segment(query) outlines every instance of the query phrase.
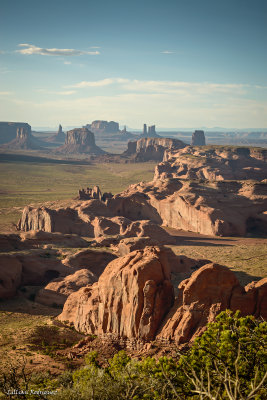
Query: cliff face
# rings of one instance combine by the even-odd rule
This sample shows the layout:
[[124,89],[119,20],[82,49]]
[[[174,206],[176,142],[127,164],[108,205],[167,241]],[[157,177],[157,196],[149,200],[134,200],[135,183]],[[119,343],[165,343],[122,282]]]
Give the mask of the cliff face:
[[13,149],[34,150],[40,150],[42,149],[41,142],[35,137],[31,134],[31,128],[28,124],[24,124],[26,125],[18,128],[17,127],[16,138],[9,142],[3,145],[4,148]]
[[128,142],[128,148],[123,154],[127,156],[132,156],[137,162],[150,161],[150,160],[157,161],[162,161],[164,154],[165,150],[169,150],[180,149],[186,146],[182,141],[176,139],[164,138],[148,138],[146,137],[133,142]]
[[0,144],[7,143],[11,141],[16,138],[17,134],[17,129],[19,129],[23,128],[27,131],[31,132],[31,127],[30,125],[26,123],[6,122],[0,122]]
[[98,154],[104,154],[105,152],[97,146],[96,147],[94,133],[90,131],[86,128],[78,128],[67,132],[66,140],[64,145],[56,150],[63,153],[77,153]]
[[211,235],[226,236],[244,236],[249,232],[267,234],[267,184],[263,182],[256,183],[252,182],[237,181],[227,182],[190,181],[175,179],[167,179],[165,180],[155,180],[149,183],[143,183],[132,185],[125,191],[115,196],[109,200],[109,206],[115,214],[124,216],[131,219],[149,219],[154,222],[169,227]]

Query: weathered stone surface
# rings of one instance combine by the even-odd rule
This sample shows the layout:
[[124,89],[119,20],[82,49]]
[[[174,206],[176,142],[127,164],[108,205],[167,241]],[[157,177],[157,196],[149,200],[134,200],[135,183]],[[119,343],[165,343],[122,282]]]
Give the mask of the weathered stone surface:
[[129,156],[137,162],[154,161],[162,161],[164,154],[165,150],[171,150],[184,148],[187,145],[178,139],[147,137],[132,142],[131,140],[128,144],[128,149],[122,154],[128,156]]
[[194,146],[204,146],[206,144],[204,131],[202,130],[196,130],[192,135],[192,139],[191,144]]
[[231,180],[246,180],[250,179],[257,180],[262,180],[266,178],[267,172],[267,153],[266,149],[260,149],[245,147],[236,147],[214,146],[196,147],[188,146],[183,149],[177,150],[169,150],[165,152],[163,162],[158,164],[155,169],[154,179],[178,178],[185,179],[203,179],[212,181]]
[[76,153],[97,154],[104,154],[105,152],[95,144],[95,140],[94,133],[90,131],[86,128],[77,128],[67,132],[66,140],[64,145],[58,148],[57,147],[57,152],[64,153]]
[[215,318],[217,314],[226,309],[230,309],[234,311],[239,309],[243,315],[253,314],[258,317],[261,316],[266,318],[266,313],[265,302],[267,287],[267,279],[261,280],[255,284],[249,285],[244,289],[239,283],[233,272],[226,267],[216,264],[209,264],[203,266],[180,284],[178,298],[162,324],[161,328],[158,333],[157,338],[162,339],[173,340],[179,344],[188,343],[203,332],[208,322],[212,322]]
[[117,258],[114,254],[106,251],[101,251],[86,249],[87,250],[82,250],[70,256],[65,258],[63,261],[64,266],[67,266],[69,269],[74,270],[87,269],[91,271],[95,276],[99,277],[102,273],[108,264],[113,260]]
[[21,282],[22,265],[20,261],[14,256],[6,255],[0,255],[0,299],[4,299],[13,297],[15,295],[18,288]]
[[139,338],[146,340],[152,340],[162,319],[170,308],[174,300],[173,289],[170,279],[170,269],[165,251],[155,247],[147,247],[143,250],[133,252],[109,263],[98,282],[92,286],[83,288],[69,296],[65,304],[62,314],[58,318],[63,321],[67,320],[74,323],[75,328],[86,333],[110,335],[114,337]]
[[41,289],[37,294],[35,300],[37,302],[45,305],[50,306],[56,305],[63,306],[67,298],[71,293],[75,292],[81,288],[86,286],[92,284],[97,281],[97,277],[93,273],[87,269],[81,269],[72,274],[67,276],[63,278],[57,278],[48,283],[45,288]]
[[133,185],[126,190],[109,200],[109,207],[115,214],[127,217],[132,220],[148,219],[157,224],[174,228],[211,235],[228,236],[244,236],[249,232],[261,234],[267,234],[267,186],[264,182],[234,181],[209,182],[205,181],[190,181],[175,179],[167,179]]
[[37,231],[31,230],[33,231],[22,232],[18,235],[17,235],[20,240],[18,243],[19,248],[37,248],[42,246],[46,244],[53,244],[51,245],[58,244],[63,245],[66,247],[73,247],[77,248],[88,247],[88,242],[80,237],[76,235],[72,234],[67,234],[53,233],[42,231]]

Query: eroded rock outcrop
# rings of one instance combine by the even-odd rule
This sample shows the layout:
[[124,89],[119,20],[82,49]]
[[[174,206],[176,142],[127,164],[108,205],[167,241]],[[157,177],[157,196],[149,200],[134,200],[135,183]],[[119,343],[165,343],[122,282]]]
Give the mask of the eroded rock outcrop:
[[70,295],[65,303],[63,311],[58,318],[62,321],[66,320],[73,323],[76,329],[90,334],[107,335],[116,338],[139,338],[145,340],[152,340],[155,335],[161,321],[172,305],[174,300],[173,288],[170,279],[170,269],[166,252],[156,247],[147,247],[142,250],[133,252],[110,263],[100,277],[98,282]]
[[132,141],[128,142],[128,149],[122,154],[131,157],[135,162],[156,161],[162,161],[164,154],[165,150],[171,150],[184,148],[186,145],[181,141],[177,139],[163,138],[145,137],[136,141]]
[[105,152],[95,144],[95,140],[94,133],[90,131],[86,128],[77,128],[67,132],[66,140],[64,145],[56,149],[57,152],[70,154],[73,153],[79,153],[90,154],[95,155],[104,154]]
[[266,278],[256,283],[254,282],[243,288],[239,283],[233,272],[226,267],[216,264],[210,264],[202,266],[198,271],[194,272],[190,278],[183,281],[179,286],[179,295],[174,305],[166,317],[157,336],[157,339],[174,341],[178,344],[188,343],[203,332],[208,322],[212,322],[218,313],[227,309],[231,309],[233,311],[240,310],[242,315],[254,315],[257,317],[267,318],[266,308],[267,280]]
[[16,293],[17,290],[21,283],[22,265],[20,261],[16,257],[8,255],[1,255],[0,258],[0,299],[4,299],[13,297]]
[[155,171],[154,179],[166,179],[170,178],[191,179],[203,179],[212,181],[231,180],[247,180],[251,179],[260,181],[266,178],[267,174],[267,150],[258,148],[221,146],[206,146],[202,148],[196,147],[188,146],[180,150],[169,150],[165,152],[163,161],[156,166]]
[[198,181],[190,181],[175,179],[164,179],[130,186],[127,190],[113,197],[109,202],[109,206],[115,214],[124,216],[132,220],[148,219],[157,224],[187,231],[191,231],[209,235],[230,236],[244,236],[248,233],[267,234],[267,184],[263,182],[239,181],[222,181],[218,182]]
[[57,278],[48,283],[44,288],[39,290],[36,296],[35,301],[42,304],[49,306],[63,306],[65,302],[70,294],[77,291],[82,287],[84,287],[97,281],[97,277],[88,269],[80,269],[74,273],[62,278]]

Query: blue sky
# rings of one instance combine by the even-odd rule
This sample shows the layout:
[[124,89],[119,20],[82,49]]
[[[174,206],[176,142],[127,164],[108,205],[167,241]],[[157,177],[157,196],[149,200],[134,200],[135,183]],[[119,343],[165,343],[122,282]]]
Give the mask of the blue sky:
[[25,121],[34,126],[80,126],[96,119],[116,120],[122,125],[139,128],[144,122],[166,128],[183,127],[220,126],[231,128],[267,128],[267,2],[263,0],[204,0],[126,1],[44,0],[0,0],[0,121]]

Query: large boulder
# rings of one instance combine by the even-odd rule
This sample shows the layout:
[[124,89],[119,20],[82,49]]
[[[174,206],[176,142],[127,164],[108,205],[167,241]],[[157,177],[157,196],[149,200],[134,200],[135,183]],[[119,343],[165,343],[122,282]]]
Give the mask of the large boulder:
[[58,318],[62,321],[68,321],[73,323],[76,329],[89,334],[106,335],[117,338],[152,340],[164,316],[173,304],[174,298],[173,289],[170,279],[170,268],[165,250],[155,247],[147,247],[142,250],[133,252],[109,263],[98,282],[91,286],[83,288],[69,296],[64,306],[63,312]]

